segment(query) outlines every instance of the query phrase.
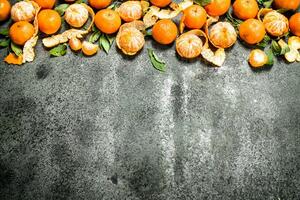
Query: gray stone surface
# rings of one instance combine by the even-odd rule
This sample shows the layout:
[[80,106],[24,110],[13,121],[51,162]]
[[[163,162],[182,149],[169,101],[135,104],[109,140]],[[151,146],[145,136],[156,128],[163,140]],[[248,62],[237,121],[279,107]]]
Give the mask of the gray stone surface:
[[[212,68],[198,61],[183,61],[177,57],[173,47],[162,47],[148,39],[145,49],[134,58],[123,57],[114,47],[108,55],[101,51],[97,56],[86,58],[69,52],[65,57],[51,58],[39,42],[37,49],[38,54],[34,62],[17,68],[0,62],[0,200],[20,199],[24,200],[43,199],[166,200],[231,199],[273,199],[280,200],[300,199],[300,67],[298,63],[288,65],[281,59],[269,70],[254,71],[249,68],[247,61],[249,50],[238,44],[228,52],[228,58],[222,68]],[[168,65],[167,73],[160,73],[152,68],[146,52],[146,47],[153,47],[159,56],[165,59]],[[0,60],[4,58],[7,50],[0,50]]]

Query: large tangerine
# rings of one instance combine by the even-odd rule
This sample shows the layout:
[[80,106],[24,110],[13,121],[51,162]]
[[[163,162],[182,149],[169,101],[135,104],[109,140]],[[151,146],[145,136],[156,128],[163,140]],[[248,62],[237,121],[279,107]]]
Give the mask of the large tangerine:
[[188,58],[189,59],[197,57],[200,55],[202,50],[203,44],[202,40],[196,35],[188,32],[181,35],[181,36],[176,39],[176,50],[179,55],[184,58]]
[[249,19],[245,21],[239,26],[239,34],[241,39],[247,43],[253,45],[258,43],[262,41],[266,33],[264,25],[262,22],[256,19]]
[[258,4],[256,0],[236,0],[233,5],[233,9],[234,15],[240,19],[245,20],[256,17],[259,10],[259,8]]
[[22,21],[26,21],[30,22],[33,21],[34,17],[35,17],[36,11],[32,3],[24,1],[22,1],[13,5],[11,9],[11,17],[15,22]]
[[231,0],[211,0],[211,2],[204,7],[207,13],[211,16],[220,16],[226,13],[229,9],[231,4]]
[[289,22],[287,18],[285,16],[278,12],[274,10],[270,12],[269,12],[264,16],[263,21],[265,27],[267,32],[273,36],[277,37],[282,36],[285,34],[289,31]]
[[122,20],[126,21],[124,22],[129,22],[140,19],[142,17],[143,13],[142,7],[140,2],[138,1],[127,1],[123,3],[122,3],[118,9],[117,10]]
[[119,15],[116,11],[109,9],[103,9],[99,11],[98,11],[95,16],[95,24],[99,30],[107,34],[112,34],[116,32],[117,32],[121,25],[121,19]]
[[16,22],[10,27],[9,31],[9,35],[11,39],[15,44],[20,45],[24,45],[34,34],[34,26],[30,23],[26,21],[18,21],[20,22]]
[[222,48],[228,48],[233,45],[236,41],[237,39],[237,35],[235,30],[233,26],[228,22],[217,22],[219,23],[214,24],[209,31],[209,38],[212,44],[217,47]]
[[50,9],[46,9],[39,12],[38,17],[38,23],[40,31],[47,34],[53,34],[57,32],[61,26],[61,18],[57,11]]
[[43,9],[49,9],[53,8],[56,2],[56,0],[33,0]]
[[117,46],[122,50],[122,52],[128,55],[133,55],[135,54],[142,49],[145,43],[144,36],[140,31],[135,28],[131,27],[132,28],[127,28],[122,31],[119,32],[116,39]]
[[78,28],[83,26],[86,22],[88,19],[89,14],[88,11],[83,5],[79,4],[72,4],[66,9],[65,14],[65,19],[67,23],[73,27],[74,27]]
[[2,21],[6,20],[9,16],[11,8],[11,5],[9,1],[7,0],[0,0],[0,21]]
[[204,8],[198,5],[193,5],[184,10],[184,18],[183,22],[185,25],[186,26],[191,29],[198,29],[202,28],[202,27],[205,23],[207,18],[207,14]]
[[172,20],[168,19],[162,19],[155,23],[155,24],[152,29],[152,36],[154,39],[156,41],[161,44],[168,45],[166,44],[170,44],[176,39],[178,32],[178,30],[176,25]]
[[274,0],[275,7],[280,9],[295,10],[299,7],[300,3],[300,0]]
[[291,17],[289,20],[289,24],[291,32],[295,35],[299,37],[300,37],[300,13],[297,13],[292,16]]

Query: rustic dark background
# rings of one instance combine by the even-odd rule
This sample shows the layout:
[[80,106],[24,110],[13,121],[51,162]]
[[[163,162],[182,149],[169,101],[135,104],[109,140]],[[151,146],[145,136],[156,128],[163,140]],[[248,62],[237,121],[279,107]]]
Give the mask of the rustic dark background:
[[[162,47],[149,39],[143,51],[134,58],[125,57],[113,46],[108,56],[102,51],[96,56],[88,58],[68,52],[67,56],[51,59],[39,41],[35,62],[20,67],[10,66],[1,61],[0,68],[0,200],[60,199],[151,200],[233,199],[292,200],[300,198],[300,63],[287,64],[281,59],[271,68],[254,72],[247,64],[248,50],[239,43],[227,53],[226,63],[220,68],[213,68],[204,64],[197,60],[187,62],[179,59],[174,50],[174,46]],[[147,55],[147,47],[153,47],[158,55],[167,62],[168,68],[164,74],[153,69]],[[7,50],[0,50],[0,59],[3,60]]]

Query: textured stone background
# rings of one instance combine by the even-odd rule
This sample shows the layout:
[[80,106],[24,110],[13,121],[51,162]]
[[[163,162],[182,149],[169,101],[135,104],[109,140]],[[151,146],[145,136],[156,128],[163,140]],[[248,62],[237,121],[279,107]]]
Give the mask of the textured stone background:
[[[164,58],[168,64],[167,73],[160,73],[152,68],[145,49],[134,58],[123,57],[114,47],[108,56],[103,52],[89,59],[69,52],[65,57],[51,58],[39,42],[37,49],[38,53],[35,62],[16,68],[0,62],[0,200],[20,199],[24,200],[45,199],[165,200],[216,199],[270,199],[279,200],[300,199],[300,63],[287,65],[283,60],[279,60],[272,68],[260,71],[252,71],[246,62],[249,51],[239,44],[229,51],[225,65],[220,68],[212,68],[198,61],[183,61],[177,57],[173,47],[161,47],[149,39],[145,47],[153,47],[159,56]],[[4,58],[7,50],[0,50],[0,60]]]

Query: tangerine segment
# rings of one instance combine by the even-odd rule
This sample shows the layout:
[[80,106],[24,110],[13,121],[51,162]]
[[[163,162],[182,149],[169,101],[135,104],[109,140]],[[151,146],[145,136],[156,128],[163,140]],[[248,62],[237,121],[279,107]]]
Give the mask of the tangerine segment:
[[124,22],[129,22],[140,19],[142,17],[143,13],[143,11],[141,3],[138,1],[127,1],[123,3],[122,3],[118,9],[117,10],[122,20],[126,21]]
[[205,23],[207,18],[207,14],[204,8],[198,5],[193,5],[184,10],[184,19],[183,21],[184,25],[191,29],[198,29],[202,28]]
[[240,19],[245,20],[256,17],[259,10],[259,8],[258,4],[256,0],[236,0],[233,5],[233,9],[234,15]]
[[274,10],[270,12],[269,12],[264,16],[263,21],[265,27],[268,33],[275,37],[282,36],[288,32],[289,30],[289,22],[287,18],[285,16],[278,12]]
[[47,10],[42,10],[38,15],[38,23],[40,31],[47,34],[53,34],[57,32],[61,26],[61,18],[57,11],[49,9],[45,9]]
[[162,44],[166,45],[171,43],[176,39],[178,32],[177,26],[176,26],[174,22],[168,19],[163,19],[161,20],[160,20],[153,26],[152,31],[152,36],[154,39],[156,41],[161,44]]
[[107,34],[111,34],[117,32],[121,25],[121,19],[119,15],[116,11],[109,9],[104,9],[99,11],[98,11],[95,16],[95,24],[99,30]]
[[241,24],[239,28],[239,34],[242,40],[249,44],[256,44],[262,41],[266,33],[264,25],[262,22],[256,19],[249,19],[241,23]]
[[211,16],[220,16],[226,13],[229,9],[231,4],[231,0],[211,0],[211,2],[207,5],[205,7],[206,12]]
[[9,35],[11,39],[15,44],[20,45],[24,45],[28,39],[29,40],[34,34],[34,26],[30,23],[26,21],[20,21],[15,23],[10,27],[9,34]]
[[233,26],[228,22],[219,22],[215,24],[214,24],[210,30],[209,33],[209,38],[212,44],[217,47],[220,48],[228,48],[232,46],[237,40],[237,35],[235,30]]
[[0,0],[0,21],[2,21],[6,20],[9,16],[11,8],[11,5],[9,1],[7,0]]
[[26,1],[22,1],[13,5],[11,9],[11,17],[15,22],[22,21],[26,21],[30,22],[33,21],[34,17],[35,17],[36,11],[32,3]]
[[184,58],[188,58],[189,59],[197,57],[200,55],[202,50],[203,44],[202,40],[197,36],[195,34],[191,34],[187,32],[187,33],[182,34],[181,36],[177,38],[176,43],[176,50],[179,55]]
[[78,28],[83,26],[86,22],[88,19],[89,13],[86,7],[80,4],[72,4],[66,9],[65,14],[65,19],[67,23],[73,27],[74,27]]
[[298,8],[300,4],[300,0],[274,0],[275,7],[281,9],[293,10],[297,10],[297,8]]
[[290,18],[289,23],[290,29],[293,34],[299,37],[300,37],[300,13],[297,13],[295,14]]
[[124,29],[118,33],[116,40],[117,45],[122,51],[124,53],[128,55],[134,55],[144,47],[145,41],[144,36],[140,31],[133,27],[129,27],[129,28]]

